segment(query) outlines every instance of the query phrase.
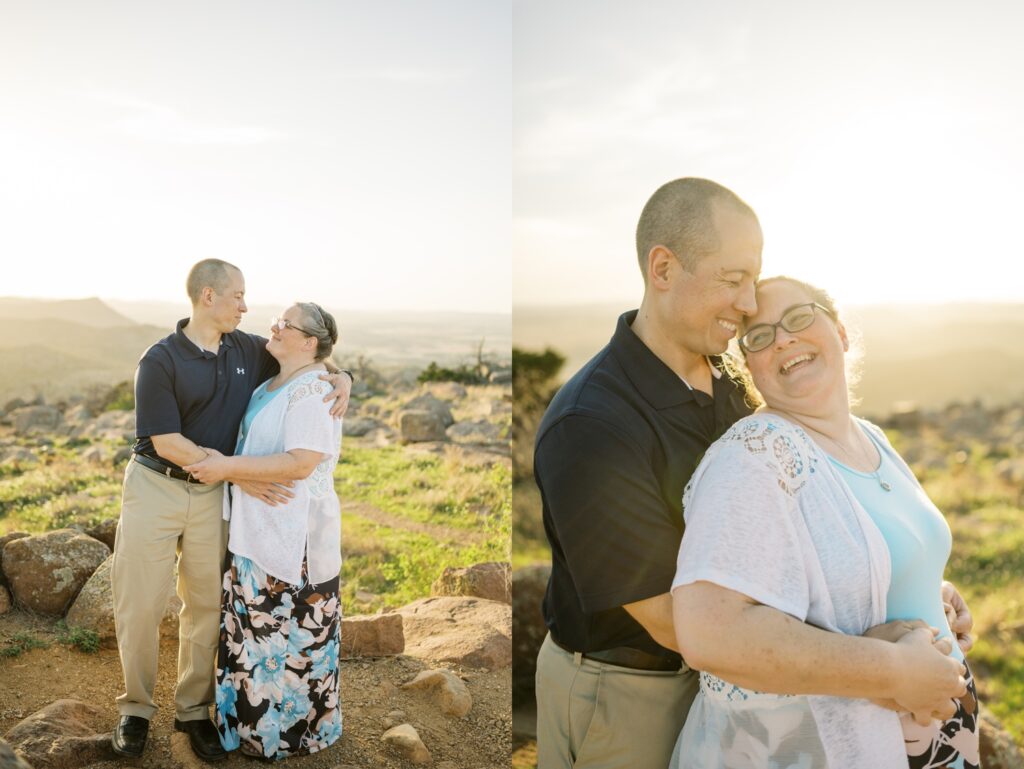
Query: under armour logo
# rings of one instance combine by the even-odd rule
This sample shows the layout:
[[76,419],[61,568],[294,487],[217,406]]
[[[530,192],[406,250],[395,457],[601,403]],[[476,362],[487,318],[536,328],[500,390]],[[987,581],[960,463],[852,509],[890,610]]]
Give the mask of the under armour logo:
[[243,368],[236,368],[236,373],[239,374],[243,374],[245,373],[245,369]]

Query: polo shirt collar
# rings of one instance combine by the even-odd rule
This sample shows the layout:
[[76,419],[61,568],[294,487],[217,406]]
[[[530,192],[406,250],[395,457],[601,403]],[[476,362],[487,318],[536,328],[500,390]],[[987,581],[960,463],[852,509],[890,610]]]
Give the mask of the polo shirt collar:
[[[183,318],[177,322],[174,341],[179,351],[185,359],[194,359],[205,358],[213,354],[208,351],[202,349],[186,336],[183,329],[190,322],[190,318]],[[221,338],[221,344],[228,347],[234,347],[235,343],[231,334],[223,334]]]
[[693,390],[670,368],[648,348],[632,330],[631,325],[636,318],[638,311],[633,309],[620,316],[611,343],[612,350],[621,363],[626,374],[634,386],[647,401],[656,409],[664,409],[695,400],[697,396]]

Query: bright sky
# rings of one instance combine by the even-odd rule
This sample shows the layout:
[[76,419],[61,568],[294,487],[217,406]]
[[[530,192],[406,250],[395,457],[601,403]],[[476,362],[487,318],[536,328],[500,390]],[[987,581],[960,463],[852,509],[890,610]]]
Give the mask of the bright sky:
[[181,301],[188,266],[205,256],[223,258],[244,269],[250,301],[280,305],[302,296],[338,309],[511,311],[510,174],[511,132],[509,4],[458,0],[357,2],[348,0],[112,1],[3,2],[0,12],[0,296],[101,297]]
[[1024,259],[1018,227],[1024,169],[1024,86],[1024,5],[1014,2],[963,3],[944,0],[829,2],[814,0],[625,3],[597,0],[526,0],[517,6],[515,107],[514,298],[515,304],[614,301],[635,307],[643,290],[632,241],[637,218],[649,195],[664,182],[683,176],[704,176],[729,186],[757,210],[765,235],[764,274],[786,273],[821,284],[842,302],[982,300],[1024,301]]

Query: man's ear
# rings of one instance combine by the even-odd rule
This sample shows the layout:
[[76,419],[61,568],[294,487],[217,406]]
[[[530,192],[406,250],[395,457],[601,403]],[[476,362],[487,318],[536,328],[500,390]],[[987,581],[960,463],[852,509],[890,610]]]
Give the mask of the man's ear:
[[653,287],[664,290],[668,285],[673,263],[678,263],[673,252],[663,245],[656,245],[649,251],[647,263],[647,283]]
[[204,305],[207,306],[211,305],[216,294],[215,290],[211,287],[207,286],[202,289],[201,296],[201,300]]
[[850,348],[849,338],[845,326],[841,322],[837,321],[837,327],[841,341],[842,341],[843,347],[844,352],[849,352]]

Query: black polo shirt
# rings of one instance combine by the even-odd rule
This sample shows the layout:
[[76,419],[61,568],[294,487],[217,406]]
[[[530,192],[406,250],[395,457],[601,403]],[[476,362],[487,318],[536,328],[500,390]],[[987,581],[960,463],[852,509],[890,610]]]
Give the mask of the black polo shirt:
[[677,659],[680,657],[659,645],[621,606],[669,591],[684,526],[681,502],[684,488],[708,446],[737,420],[750,413],[739,386],[726,375],[713,379],[713,398],[688,386],[630,330],[637,311],[622,314],[611,342],[560,389],[546,411],[537,433],[534,470],[543,501],[543,521],[552,551],[552,571],[544,601],[545,621],[556,641],[573,650],[585,652],[625,646]]
[[[157,457],[150,436],[179,432],[199,446],[215,448],[226,455],[233,455],[240,423],[255,387],[279,372],[278,362],[266,351],[267,339],[237,330],[222,336],[217,355],[201,349],[184,335],[183,328],[189,323],[187,318],[178,322],[175,332],[150,347],[141,357],[135,376],[136,434],[135,452]],[[165,459],[166,464],[177,467]]]

